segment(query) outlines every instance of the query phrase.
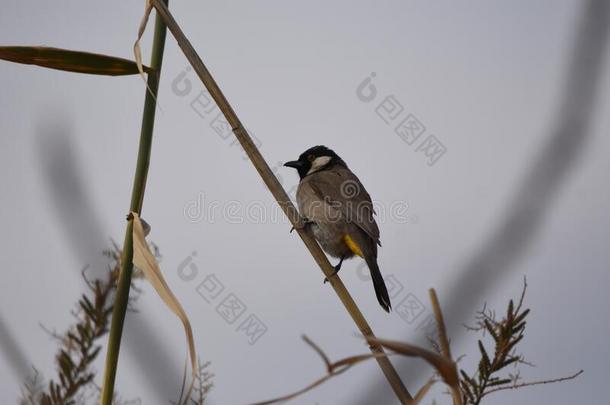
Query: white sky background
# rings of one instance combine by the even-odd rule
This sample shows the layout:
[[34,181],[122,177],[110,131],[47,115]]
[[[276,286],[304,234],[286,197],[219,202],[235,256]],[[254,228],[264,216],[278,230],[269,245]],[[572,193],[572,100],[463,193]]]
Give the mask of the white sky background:
[[[277,164],[294,159],[309,146],[326,143],[344,158],[377,202],[388,208],[395,202],[408,203],[407,222],[389,218],[381,222],[380,266],[384,275],[393,275],[405,286],[392,305],[411,293],[427,306],[427,288],[436,287],[442,304],[465,262],[479,250],[507,215],[510,202],[554,128],[583,1],[510,2],[396,2],[171,2],[170,8],[248,129],[261,141],[261,151],[288,189],[298,182],[296,174]],[[350,319],[301,242],[284,219],[258,221],[241,215],[244,223],[232,223],[218,210],[214,219],[199,216],[194,223],[183,212],[202,194],[205,208],[215,201],[223,208],[232,201],[239,217],[249,204],[258,203],[277,213],[272,197],[231,139],[222,139],[189,105],[202,88],[190,72],[193,90],[183,97],[172,92],[172,81],[188,64],[168,33],[151,165],[142,216],[153,226],[150,238],[160,247],[164,274],[192,320],[199,352],[216,374],[210,404],[240,404],[271,398],[301,388],[323,374],[323,363],[299,338],[305,332],[335,359],[367,351]],[[137,151],[144,87],[139,76],[112,78],[73,74],[1,62],[0,125],[0,268],[3,274],[0,290],[0,377],[0,403],[14,403],[20,389],[20,371],[6,354],[10,334],[25,356],[21,359],[36,366],[46,377],[53,376],[56,345],[39,327],[39,322],[61,331],[70,324],[69,311],[85,287],[79,272],[87,264],[103,270],[101,251],[111,239],[122,241]],[[556,378],[584,369],[578,381],[499,394],[488,401],[495,404],[604,403],[603,389],[610,374],[608,304],[610,216],[609,159],[609,81],[606,73],[601,77],[588,141],[558,189],[528,247],[489,290],[463,294],[481,294],[471,314],[485,302],[499,310],[520,293],[524,274],[528,277],[527,305],[533,310],[521,350],[537,367],[523,370],[528,379]],[[46,45],[130,57],[144,2],[4,1],[0,18],[1,45]],[[165,404],[177,391],[186,350],[181,326],[147,284],[136,314],[128,315],[116,390],[125,398],[141,398],[144,404]],[[424,136],[434,134],[448,150],[434,166],[428,166],[424,155],[402,141],[374,111],[385,95],[392,95],[427,127]],[[409,325],[395,313],[388,315],[376,303],[372,286],[359,278],[356,260],[345,262],[341,276],[378,336],[406,340],[415,337],[419,318]],[[371,361],[294,401],[298,404],[356,404],[379,379],[379,368]],[[222,297],[234,292],[247,306],[247,311],[231,326],[196,291],[197,285],[213,272],[225,286]],[[478,336],[465,334],[455,328],[454,354],[468,354],[463,366],[472,370]],[[261,319],[269,330],[253,346],[236,327],[250,313]],[[356,98],[356,87],[373,71],[378,97],[368,105]],[[194,281],[181,280],[177,268],[195,250],[198,273]],[[153,19],[142,47],[148,61]],[[406,382],[412,392],[422,383],[421,379]],[[471,321],[467,318],[451,320],[454,325]],[[79,194],[77,179],[83,180],[83,194]],[[449,400],[438,393],[439,404]]]

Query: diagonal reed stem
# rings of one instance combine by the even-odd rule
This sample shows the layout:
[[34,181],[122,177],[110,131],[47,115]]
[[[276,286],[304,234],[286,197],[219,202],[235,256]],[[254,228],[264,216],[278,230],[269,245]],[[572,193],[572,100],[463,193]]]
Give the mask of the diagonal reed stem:
[[[306,229],[298,226],[300,218],[297,210],[262,156],[226,98],[194,49],[162,0],[151,0],[157,11],[157,15],[162,18],[195,71],[223,113],[238,140],[268,188],[297,231],[303,241],[322,271],[329,280],[335,291],[363,335],[367,337],[374,337],[372,330],[351,296],[338,276],[332,276],[333,268],[317,243]],[[376,358],[380,367],[397,396],[403,404],[410,403],[412,398],[389,360],[386,356]],[[370,346],[372,353],[383,353],[383,348],[375,343]]]
[[[130,208],[130,212],[141,214],[150,160],[156,105],[166,34],[166,26],[157,13],[155,20],[155,24],[150,67],[154,70],[148,74],[142,122],[136,170],[133,184]],[[104,378],[100,400],[100,405],[111,405],[113,397],[116,374],[124,321],[128,303],[133,265],[133,222],[130,218],[127,224],[121,259],[121,270],[119,275],[112,316],[107,349]],[[166,8],[167,0],[163,0],[163,4]]]

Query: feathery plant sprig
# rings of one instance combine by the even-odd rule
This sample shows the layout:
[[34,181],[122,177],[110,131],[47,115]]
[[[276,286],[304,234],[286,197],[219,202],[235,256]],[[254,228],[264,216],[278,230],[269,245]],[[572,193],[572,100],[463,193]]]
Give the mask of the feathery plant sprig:
[[190,403],[194,405],[203,405],[205,401],[210,390],[212,389],[213,385],[212,379],[214,378],[214,374],[208,371],[207,370],[211,363],[209,362],[203,362],[199,360],[198,372],[196,376],[196,382],[190,399]]
[[526,319],[531,310],[522,308],[528,284],[524,278],[524,284],[520,299],[516,305],[510,300],[504,317],[498,321],[493,311],[483,308],[476,316],[477,324],[467,329],[487,334],[492,338],[494,347],[493,358],[489,353],[482,341],[478,339],[478,347],[481,357],[476,371],[471,375],[460,369],[460,385],[464,405],[479,405],[488,395],[500,391],[568,381],[576,378],[582,374],[584,370],[580,370],[574,374],[558,378],[535,381],[522,382],[518,368],[514,373],[503,374],[508,366],[532,365],[516,352],[516,345],[521,342],[525,335]]
[[186,401],[183,401],[183,397],[185,393],[186,385],[186,372],[183,376],[183,380],[180,398],[176,401],[170,401],[171,405],[178,405],[182,403],[196,405],[204,405],[208,394],[213,387],[212,379],[216,376],[207,370],[211,363],[209,362],[204,362],[199,359],[197,372],[194,377],[195,379],[192,390],[189,397]]
[[[115,245],[113,249],[103,252],[111,260],[108,273],[104,279],[89,280],[84,269],[82,274],[88,288],[87,292],[82,294],[77,303],[76,308],[72,313],[76,321],[65,333],[61,334],[51,331],[47,331],[51,336],[60,342],[60,348],[56,356],[57,372],[57,378],[50,380],[46,388],[40,382],[40,376],[36,368],[34,377],[31,382],[25,384],[21,404],[39,404],[43,405],[84,403],[85,399],[92,389],[96,389],[94,382],[96,374],[93,364],[103,346],[97,341],[108,333],[111,313],[113,309],[113,298],[120,269],[120,252]],[[131,309],[138,295],[133,295],[129,300]],[[133,278],[141,278],[139,271]],[[154,248],[155,254],[158,255],[158,249]],[[134,288],[137,294],[140,289]]]
[[494,313],[483,308],[477,315],[477,324],[473,327],[467,327],[471,330],[487,332],[494,342],[493,356],[490,356],[482,340],[478,340],[478,347],[481,357],[477,370],[471,375],[460,369],[461,378],[460,383],[464,404],[479,405],[485,396],[500,389],[510,388],[516,384],[519,374],[499,375],[509,366],[525,362],[522,356],[516,353],[516,345],[523,340],[526,324],[526,318],[530,311],[529,309],[523,309],[523,302],[528,283],[525,282],[519,303],[515,306],[514,301],[510,299],[505,317],[499,321],[495,319]]
[[[516,354],[516,346],[524,337],[526,321],[530,309],[522,309],[527,285],[524,281],[524,287],[517,307],[511,299],[505,316],[501,321],[496,321],[494,313],[484,308],[476,314],[477,326],[466,328],[479,332],[489,333],[495,342],[493,358],[490,356],[482,341],[478,339],[478,346],[481,356],[477,369],[472,376],[461,370],[458,376],[457,362],[452,359],[449,339],[446,332],[444,318],[438,298],[434,289],[429,291],[438,334],[435,338],[429,338],[434,348],[435,352],[404,342],[373,338],[376,342],[394,354],[421,358],[434,367],[435,373],[417,392],[414,399],[408,401],[409,405],[421,404],[430,389],[437,381],[442,380],[448,387],[454,405],[479,405],[489,394],[499,391],[573,380],[584,372],[581,370],[569,376],[532,382],[520,382],[519,373],[510,374],[506,377],[498,374],[510,365],[529,364],[521,356]],[[268,405],[282,403],[294,399],[315,388],[332,378],[346,371],[352,366],[383,354],[372,354],[351,356],[332,363],[326,354],[308,338],[303,338],[320,355],[327,368],[327,375],[296,392],[270,400],[256,403],[256,405]],[[370,343],[372,338],[367,336],[366,340]]]
[[40,403],[41,396],[45,388],[43,382],[42,377],[39,371],[33,366],[33,375],[29,375],[26,379],[21,390],[21,396],[18,401],[19,405],[36,405]]
[[[39,371],[34,367],[32,376],[24,384],[19,404],[24,405],[61,405],[90,403],[92,398],[98,395],[100,390],[94,382],[97,372],[93,365],[103,345],[98,340],[108,333],[113,306],[113,301],[117,286],[117,281],[121,268],[120,260],[121,253],[117,245],[103,253],[111,260],[106,277],[101,279],[89,280],[84,269],[82,274],[88,288],[87,292],[81,295],[72,313],[76,321],[62,334],[42,328],[61,344],[56,356],[57,370],[57,377],[46,384]],[[211,362],[200,362],[194,389],[188,403],[195,405],[203,405],[209,392],[213,386],[212,380],[215,375],[208,371]],[[128,301],[128,311],[136,312],[135,303],[141,291],[137,285],[132,285],[132,293]],[[143,278],[142,271],[135,269],[131,281]],[[156,259],[161,257],[158,247],[151,243],[151,249]],[[128,401],[122,401],[114,394],[112,404],[131,403]]]

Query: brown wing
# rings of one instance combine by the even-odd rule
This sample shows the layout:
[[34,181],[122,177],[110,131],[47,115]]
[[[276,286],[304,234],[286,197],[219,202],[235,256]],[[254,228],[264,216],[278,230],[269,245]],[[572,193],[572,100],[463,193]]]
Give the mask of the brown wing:
[[339,167],[320,171],[307,176],[303,181],[301,186],[308,186],[315,194],[317,198],[327,203],[338,210],[346,221],[355,224],[374,240],[373,241],[381,246],[379,239],[379,229],[374,218],[374,211],[372,202],[368,193],[357,177],[347,168]]

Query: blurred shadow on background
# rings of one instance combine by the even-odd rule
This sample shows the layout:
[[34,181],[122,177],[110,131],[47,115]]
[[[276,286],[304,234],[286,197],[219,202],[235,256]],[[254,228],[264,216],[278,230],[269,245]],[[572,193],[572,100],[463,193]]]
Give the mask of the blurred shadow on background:
[[33,373],[32,365],[21,346],[15,338],[11,331],[5,323],[0,313],[0,343],[6,359],[7,360],[19,381],[25,382]]
[[88,265],[87,275],[92,278],[106,278],[109,261],[101,252],[110,247],[110,240],[98,216],[96,207],[86,189],[86,181],[83,177],[83,170],[78,161],[78,157],[70,136],[72,132],[68,118],[61,119],[44,117],[38,125],[36,143],[42,179],[48,195],[50,204],[57,215],[57,223],[61,228],[79,262]]
[[[543,147],[526,177],[507,206],[508,211],[498,227],[489,238],[485,238],[481,248],[456,272],[458,278],[440,298],[452,342],[457,342],[465,330],[461,325],[471,319],[482,299],[496,288],[503,279],[508,276],[537,235],[548,211],[590,137],[590,124],[593,118],[598,85],[602,78],[604,57],[610,23],[610,2],[606,0],[589,0],[585,4],[571,56],[566,79],[556,117],[552,123],[548,141]],[[357,403],[363,405],[392,403],[397,401],[384,378],[376,378],[360,395]],[[414,383],[431,374],[430,370],[414,366],[415,362],[396,357],[394,362],[401,377],[413,387]],[[414,341],[425,344],[426,338],[420,334]]]
[[[71,130],[68,119],[42,119],[38,127],[37,142],[37,150],[40,163],[40,171],[52,205],[57,215],[59,224],[79,261],[88,265],[87,275],[91,278],[103,278],[108,270],[109,262],[101,253],[110,247],[106,232],[86,185],[87,181],[82,174],[87,172],[81,165],[71,137]],[[146,378],[150,389],[156,397],[169,399],[177,397],[179,386],[183,372],[176,358],[168,353],[164,344],[160,341],[154,328],[143,313],[138,313],[138,322],[125,323],[123,346],[124,352],[134,358],[136,366]],[[75,275],[81,278],[81,268],[75,268]],[[103,343],[101,356],[105,356],[105,343]]]

